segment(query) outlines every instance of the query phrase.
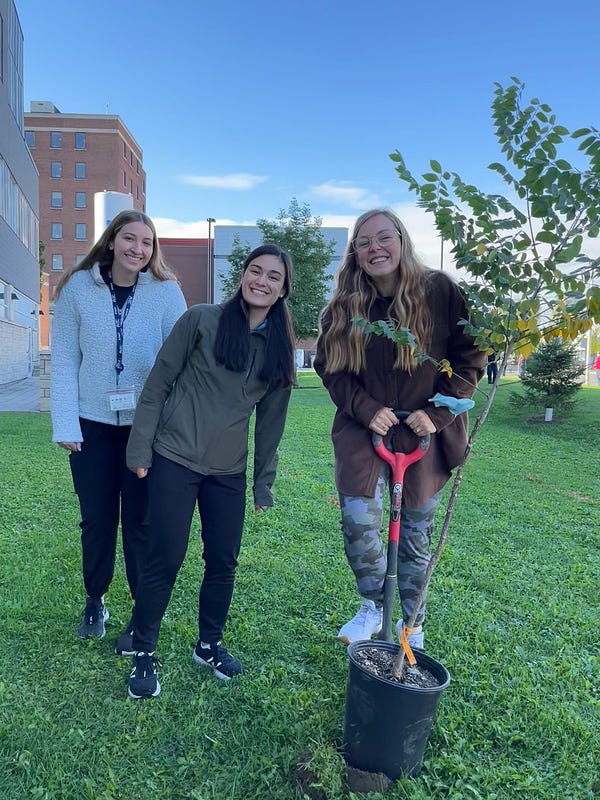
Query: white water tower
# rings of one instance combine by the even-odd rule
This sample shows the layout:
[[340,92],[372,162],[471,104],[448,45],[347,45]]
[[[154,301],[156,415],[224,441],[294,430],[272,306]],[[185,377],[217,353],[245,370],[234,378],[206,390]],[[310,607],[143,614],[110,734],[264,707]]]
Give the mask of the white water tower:
[[132,210],[134,206],[133,196],[131,194],[112,191],[103,191],[94,194],[94,242],[97,242],[100,237],[113,218],[119,213],[124,210]]

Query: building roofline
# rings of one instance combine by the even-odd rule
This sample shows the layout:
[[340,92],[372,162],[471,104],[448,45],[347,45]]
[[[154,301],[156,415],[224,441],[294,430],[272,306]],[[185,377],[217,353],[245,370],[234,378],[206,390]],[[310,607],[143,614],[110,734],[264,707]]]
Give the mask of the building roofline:
[[196,238],[174,237],[166,237],[158,236],[158,239],[161,245],[192,246],[199,246],[208,245],[208,238]]
[[29,111],[24,113],[24,122],[26,128],[28,119],[33,117],[41,119],[52,119],[89,120],[98,120],[115,121],[119,123],[138,147],[141,153],[144,153],[136,138],[132,133],[119,115],[107,114],[66,113],[56,112]]

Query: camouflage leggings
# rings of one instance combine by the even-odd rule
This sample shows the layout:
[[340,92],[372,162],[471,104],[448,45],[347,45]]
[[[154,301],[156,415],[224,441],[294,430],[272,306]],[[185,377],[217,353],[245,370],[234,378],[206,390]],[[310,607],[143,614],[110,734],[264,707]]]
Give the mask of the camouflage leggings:
[[[347,559],[354,573],[359,593],[364,598],[373,600],[379,606],[383,601],[383,587],[386,571],[386,556],[381,536],[384,494],[389,481],[389,469],[384,465],[384,471],[378,480],[374,497],[354,497],[340,494],[341,522]],[[423,507],[407,509],[402,505],[400,537],[398,555],[398,585],[404,621],[408,621],[414,608],[430,558],[430,541],[434,518],[442,494],[440,490]],[[425,614],[424,606],[416,619],[415,626],[422,624]]]

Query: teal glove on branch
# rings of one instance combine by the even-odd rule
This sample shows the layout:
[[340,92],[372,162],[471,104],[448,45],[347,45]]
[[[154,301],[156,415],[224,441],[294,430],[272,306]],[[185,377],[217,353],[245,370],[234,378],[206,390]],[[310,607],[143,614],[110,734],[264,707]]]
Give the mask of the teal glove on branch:
[[464,398],[458,398],[447,396],[437,393],[434,397],[430,398],[428,402],[433,402],[436,407],[443,406],[450,410],[454,415],[458,415],[473,408],[475,404],[472,399]]

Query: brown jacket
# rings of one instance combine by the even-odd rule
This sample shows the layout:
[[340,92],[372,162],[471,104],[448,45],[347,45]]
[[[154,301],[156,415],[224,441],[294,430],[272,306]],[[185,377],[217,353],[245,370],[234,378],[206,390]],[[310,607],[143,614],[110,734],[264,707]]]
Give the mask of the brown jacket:
[[[359,374],[343,372],[327,373],[322,337],[318,340],[315,367],[337,408],[332,430],[335,459],[335,479],[339,493],[354,496],[373,496],[382,462],[372,448],[372,434],[368,426],[375,414],[383,407],[410,411],[424,409],[435,425],[438,432],[432,434],[430,449],[424,458],[407,469],[402,500],[409,509],[422,506],[445,485],[453,469],[463,460],[467,439],[467,413],[455,416],[447,409],[428,402],[436,393],[461,398],[470,398],[483,374],[486,357],[464,333],[459,321],[467,318],[467,311],[459,288],[444,273],[433,273],[428,285],[428,301],[432,311],[433,331],[428,353],[437,360],[445,358],[450,361],[454,373],[451,378],[435,369],[431,363],[425,363],[415,368],[412,374],[394,368],[395,346],[388,338],[371,336],[366,347],[366,368]],[[394,428],[392,436],[393,449],[398,452],[411,452],[419,441],[403,423]],[[370,321],[387,318],[390,298],[378,297],[371,310]],[[325,311],[323,329],[328,330],[330,318]]]

